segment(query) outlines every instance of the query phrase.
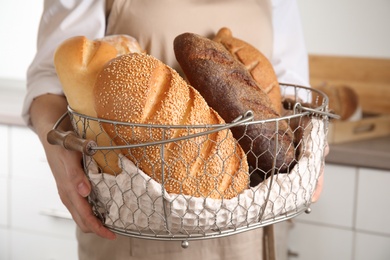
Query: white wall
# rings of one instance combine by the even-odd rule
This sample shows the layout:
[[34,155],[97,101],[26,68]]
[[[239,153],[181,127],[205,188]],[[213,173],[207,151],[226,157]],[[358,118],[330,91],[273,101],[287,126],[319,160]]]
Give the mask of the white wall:
[[[321,54],[378,57],[390,58],[390,0],[297,0],[301,11],[303,26],[308,49],[310,53]],[[0,0],[0,33],[1,37],[0,46],[0,78],[24,80],[27,67],[34,56],[36,45],[36,38],[43,1],[31,0]]]
[[27,68],[32,59],[33,59],[36,47],[36,38],[40,17],[43,7],[43,1],[31,0],[0,0],[0,33],[1,37],[0,44],[0,78],[24,80]]
[[386,58],[390,58],[390,0],[297,0],[301,13],[305,36],[308,49],[310,53],[320,54]]

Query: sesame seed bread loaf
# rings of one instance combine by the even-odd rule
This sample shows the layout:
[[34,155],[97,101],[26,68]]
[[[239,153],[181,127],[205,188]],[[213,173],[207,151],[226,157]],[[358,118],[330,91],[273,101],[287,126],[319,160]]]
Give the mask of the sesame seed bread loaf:
[[[152,56],[145,54],[126,54],[109,61],[99,75],[94,88],[97,115],[101,118],[136,124],[144,124],[173,125],[164,131],[161,128],[133,127],[109,124],[103,124],[104,130],[120,145],[144,143],[180,137],[205,131],[205,128],[175,128],[174,125],[200,125],[225,124],[224,120],[212,109],[208,106],[203,97],[171,68]],[[231,130],[223,130],[207,135],[203,135],[165,144],[136,147],[128,149],[122,149],[122,153],[153,179],[162,184],[169,193],[183,194],[197,197],[201,196],[219,199],[223,198],[227,199],[235,197],[243,190],[247,188],[249,183],[247,159],[244,152],[232,135]]]
[[[61,43],[56,50],[54,56],[54,63],[57,74],[70,107],[77,112],[88,116],[95,117],[97,116],[95,111],[93,89],[98,73],[106,62],[127,51],[138,52],[142,51],[133,38],[120,35],[116,35],[98,40],[90,40],[83,36],[78,36],[70,38]],[[77,127],[80,134],[85,130],[85,138],[96,141],[99,146],[108,146],[113,145],[111,138],[102,132],[102,129],[96,121],[89,120],[84,130],[84,125],[76,116]],[[104,151],[98,150],[93,157],[102,172],[113,174],[121,173],[121,169],[118,165],[118,150],[108,150]]]
[[[270,98],[257,84],[244,65],[240,62],[220,43],[193,33],[185,33],[176,37],[174,41],[174,50],[176,57],[190,84],[200,92],[210,106],[218,112],[225,121],[230,122],[240,115],[251,109],[254,113],[254,120],[261,120],[272,119],[281,117],[272,105]],[[278,173],[286,172],[294,161],[295,157],[292,132],[285,120],[281,120],[262,124],[253,124],[231,128],[233,134],[247,154],[249,163],[254,169],[258,169],[263,176],[275,168]]]

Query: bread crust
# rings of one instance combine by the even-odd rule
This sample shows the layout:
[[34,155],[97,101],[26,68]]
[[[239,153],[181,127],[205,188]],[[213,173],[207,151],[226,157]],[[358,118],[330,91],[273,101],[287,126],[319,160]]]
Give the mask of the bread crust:
[[[120,56],[110,61],[100,73],[94,89],[97,115],[101,118],[136,124],[163,125],[172,125],[170,129],[163,132],[162,128],[134,127],[107,124],[103,124],[104,130],[120,145],[148,143],[165,139],[177,138],[206,130],[201,128],[175,128],[174,125],[199,125],[224,124],[224,120],[212,109],[208,106],[204,98],[171,68],[155,58],[147,54],[130,54]],[[203,135],[161,145],[151,145],[128,149],[122,149],[122,153],[153,179],[163,184],[166,190],[170,193],[209,197],[218,199],[223,198],[228,199],[236,196],[248,186],[249,181],[247,160],[244,152],[232,135],[231,130],[225,130],[208,135]]]
[[[333,85],[323,84],[325,85],[313,86],[313,88],[317,89],[323,92],[328,96],[329,100],[329,109],[337,115],[339,115],[341,120],[347,121],[353,118],[355,114],[359,109],[360,105],[359,102],[359,98],[356,92],[352,87],[345,85],[340,84],[338,85]],[[319,102],[323,102],[322,97],[318,97]]]
[[[257,84],[243,64],[233,57],[229,51],[221,44],[217,42],[193,33],[185,33],[176,37],[174,41],[174,49],[176,57],[190,84],[198,90],[206,100],[209,105],[214,108],[228,123],[251,109],[254,113],[254,121],[279,118],[278,112],[274,109],[268,96]],[[293,135],[290,128],[285,120],[274,120],[268,123],[254,124],[232,128],[233,135],[239,142],[247,154],[250,166],[268,175],[274,167],[277,172],[285,172],[295,160],[294,154]]]
[[[117,51],[114,46],[102,41],[92,41],[83,36],[77,36],[68,39],[58,46],[55,52],[54,61],[56,71],[69,105],[73,110],[87,116],[96,117],[94,101],[93,89],[98,73],[106,62],[117,56]],[[114,144],[109,137],[104,133],[98,122],[91,120],[85,126],[83,120],[74,114],[75,128],[81,133],[85,134],[84,138],[96,141],[99,146],[110,146]],[[122,171],[118,164],[118,150],[103,151],[99,150],[93,156],[94,159],[101,171],[111,174],[118,174]]]
[[[95,99],[93,91],[97,76],[107,62],[119,55],[136,52],[145,52],[138,43],[135,38],[125,35],[111,35],[95,40],[91,40],[83,36],[77,36],[69,38],[60,44],[55,51],[54,60],[56,71],[69,105],[73,110],[84,115],[96,118],[97,116],[95,109]],[[79,133],[84,133],[84,138],[96,141],[98,146],[106,147],[115,146],[113,141],[104,131],[97,121],[90,120],[86,123],[76,115],[74,115],[75,126]],[[121,173],[122,170],[119,164],[120,161],[118,156],[120,151],[115,148],[110,150],[97,150],[93,157],[102,172],[114,175]]]
[[269,97],[275,111],[280,115],[282,111],[282,100],[280,88],[276,74],[269,60],[264,55],[262,52],[250,44],[238,38],[234,37],[230,29],[225,27],[219,30],[213,40],[220,43],[239,61],[244,65],[258,85]]
[[101,41],[108,43],[116,48],[117,52],[117,56],[122,55],[129,53],[145,53],[145,50],[141,47],[139,43],[135,38],[128,35],[122,34],[117,34],[113,35],[108,35],[102,38],[96,40]]

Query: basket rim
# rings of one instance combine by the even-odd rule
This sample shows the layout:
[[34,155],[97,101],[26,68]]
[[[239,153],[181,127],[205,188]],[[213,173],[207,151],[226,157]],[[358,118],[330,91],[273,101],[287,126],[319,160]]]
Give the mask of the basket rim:
[[[222,128],[218,130],[221,130],[225,128],[229,128],[237,125],[237,121],[243,121],[238,124],[256,124],[274,122],[309,115],[324,115],[330,117],[336,117],[327,111],[328,99],[327,95],[323,92],[319,90],[313,88],[295,84],[283,83],[279,83],[280,86],[289,87],[293,87],[296,89],[304,89],[308,91],[315,92],[320,96],[321,96],[323,100],[321,104],[313,108],[306,107],[299,102],[296,102],[296,106],[294,106],[294,114],[290,115],[286,115],[274,118],[268,119],[257,120],[253,120],[253,112],[249,110],[231,122],[223,124],[210,124],[188,125],[173,125],[140,123],[121,121],[113,120],[102,118],[90,116],[78,112],[73,109],[69,106],[67,107],[68,113],[84,119],[96,121],[102,123],[106,123],[125,126],[143,127],[156,128],[169,128],[173,129],[186,128]],[[252,118],[248,119],[246,118],[251,116],[248,114],[252,114]],[[298,95],[297,90],[295,94],[296,98]]]

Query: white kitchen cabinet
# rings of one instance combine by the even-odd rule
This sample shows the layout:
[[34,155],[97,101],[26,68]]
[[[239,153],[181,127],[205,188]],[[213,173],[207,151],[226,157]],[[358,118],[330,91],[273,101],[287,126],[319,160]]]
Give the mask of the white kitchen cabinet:
[[8,205],[9,207],[8,200],[8,180],[5,178],[0,177],[0,227],[7,227],[9,222],[8,221],[8,213],[7,215],[8,209]]
[[6,260],[10,259],[10,246],[9,231],[6,227],[0,226],[0,259],[2,260]]
[[[12,145],[10,154],[12,166],[11,174],[12,178],[10,182],[12,199],[11,210],[12,227],[19,229],[29,230],[57,235],[64,235],[68,237],[74,237],[74,225],[67,210],[62,204],[58,195],[55,182],[45,157],[44,151],[37,137],[31,130],[21,127],[12,127],[11,136],[11,141]],[[69,220],[60,219],[41,214],[45,212],[62,212],[62,216],[68,214]]]
[[353,260],[365,260],[369,259],[378,260],[386,260],[390,259],[390,236],[382,236],[382,235],[359,232],[356,235],[355,250],[355,254]]
[[353,260],[373,259],[378,260],[385,260],[390,259],[390,226],[389,222],[390,206],[388,199],[390,195],[389,185],[390,181],[390,171],[327,164],[325,168],[325,180],[324,189],[319,201],[311,206],[312,210],[311,214],[303,214],[294,219],[295,224],[289,238],[289,246],[294,255],[290,256],[290,260],[334,259]]
[[364,168],[360,168],[358,174],[358,185],[357,204],[356,225],[356,229],[361,231],[374,232],[385,235],[390,236],[390,204],[389,200],[390,196],[390,191],[389,187],[390,183],[390,172],[381,170],[368,169]]
[[9,164],[9,154],[8,150],[9,146],[8,125],[0,125],[0,227],[5,228],[8,224],[7,216],[8,208],[8,186]]
[[300,216],[301,220],[318,224],[337,226],[345,228],[352,228],[354,219],[354,204],[356,193],[355,181],[356,181],[356,167],[350,167],[327,164],[325,168],[324,183],[324,188],[319,201],[311,205],[312,210],[310,214],[304,214]]
[[0,178],[5,178],[7,177],[9,173],[8,168],[9,170],[8,163],[9,165],[8,152],[9,144],[8,139],[9,141],[8,130],[8,126],[6,125],[1,125],[0,123]]
[[290,257],[291,260],[301,260],[305,259],[310,260],[329,260],[333,259],[352,260],[353,246],[353,231],[351,230],[340,229],[328,226],[317,225],[301,222],[296,222],[290,234],[290,242],[289,247],[290,251],[296,253],[296,257]]
[[[11,228],[53,235],[66,237],[70,239],[74,237],[75,231],[75,227],[74,223],[66,209],[59,200],[54,181],[37,179],[33,181],[26,181],[21,178],[16,178],[11,180],[11,195],[12,199],[11,210]],[[46,215],[51,213],[50,212],[56,213],[57,212],[61,215],[69,215],[69,219]]]
[[7,134],[6,149],[0,148],[1,160],[5,160],[4,165],[8,165],[7,172],[0,175],[0,259],[14,260],[25,259],[77,259],[77,244],[75,233],[76,226],[69,213],[59,198],[54,179],[51,173],[41,144],[35,133],[23,126],[9,126],[3,125],[0,129],[0,140],[3,144],[2,134]]
[[25,127],[11,126],[10,140],[11,144],[10,149],[10,160],[12,165],[11,174],[14,177],[18,177],[26,179],[36,179],[46,180],[52,178],[51,172],[48,164],[46,158],[44,150],[37,135],[31,130]]
[[78,259],[77,251],[73,249],[78,247],[76,241],[67,239],[61,237],[53,236],[48,236],[44,234],[38,233],[32,233],[15,230],[11,234],[11,242],[12,260],[22,260],[26,259],[31,260],[74,260]]
[[9,156],[8,151],[9,145],[8,138],[9,140],[8,131],[8,125],[0,125],[0,259],[9,259],[9,248],[8,231],[9,225],[8,212],[9,200],[8,191],[8,187],[9,177],[8,179],[9,171]]

